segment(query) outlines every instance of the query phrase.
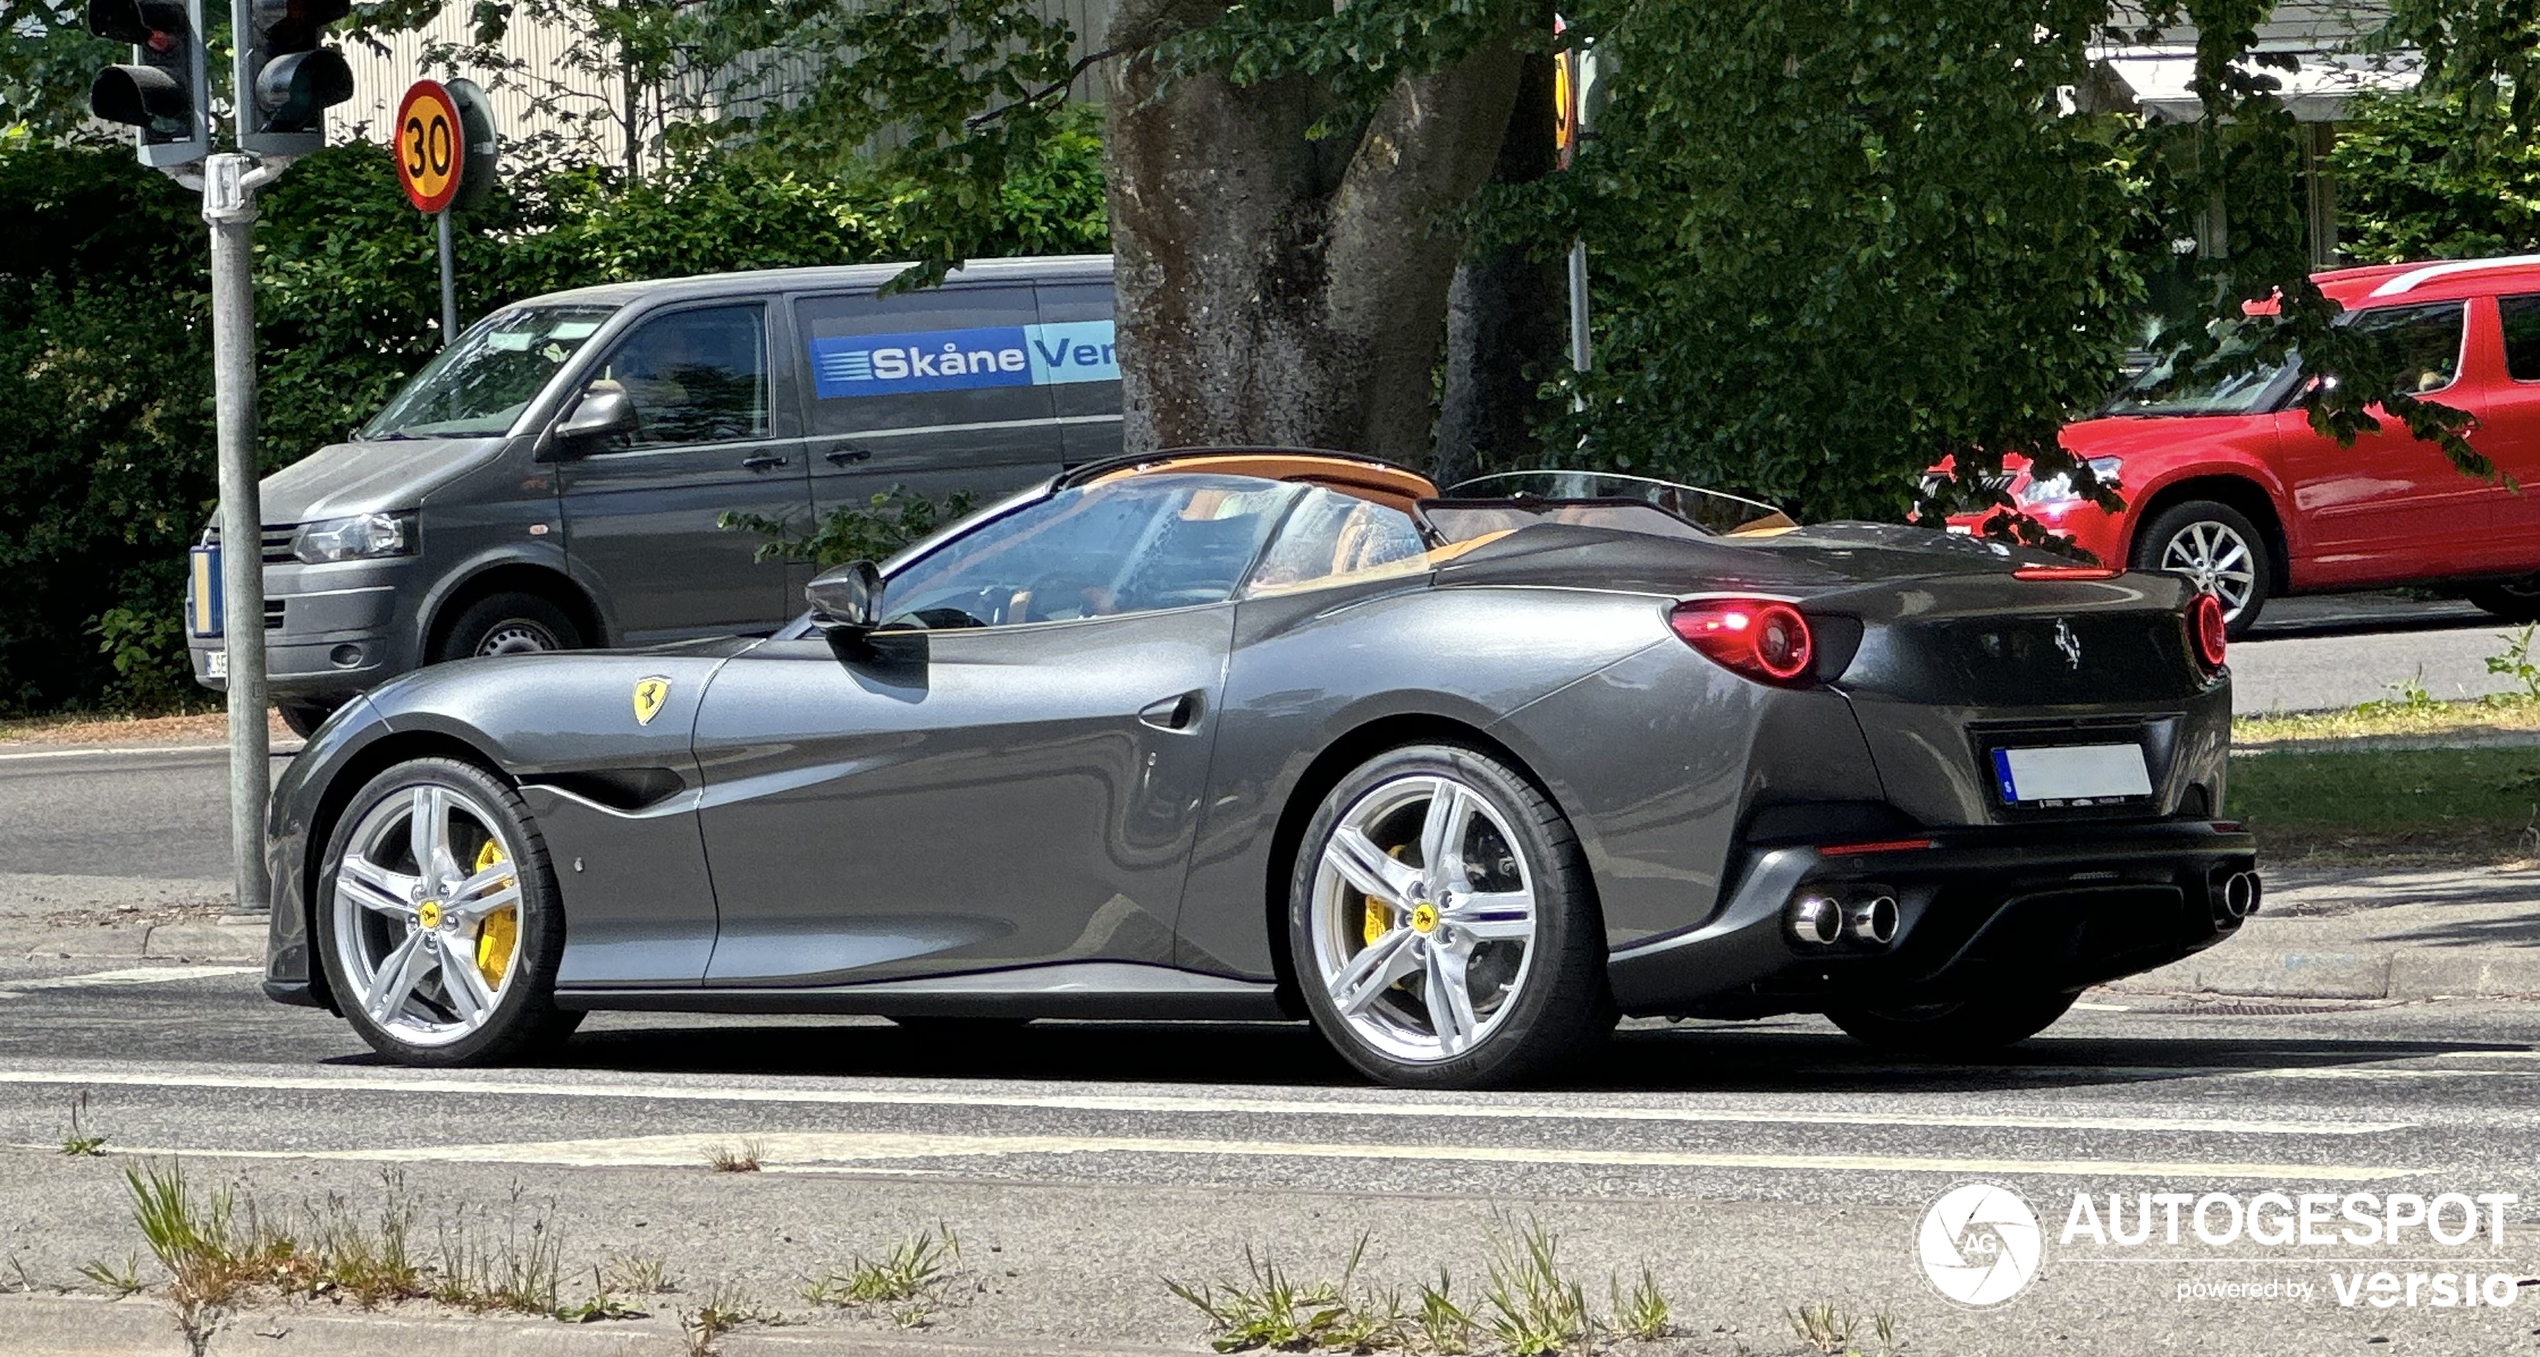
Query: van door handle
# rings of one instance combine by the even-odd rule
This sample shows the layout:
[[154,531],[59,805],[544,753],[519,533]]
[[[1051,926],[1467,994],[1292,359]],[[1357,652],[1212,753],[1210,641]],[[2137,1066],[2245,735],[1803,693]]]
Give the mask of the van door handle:
[[787,465],[790,459],[782,456],[768,455],[746,457],[740,464],[743,468],[755,471],[769,470]]
[[1190,731],[1198,722],[1203,708],[1202,695],[1197,691],[1192,691],[1152,703],[1141,709],[1137,718],[1144,724],[1156,729],[1178,733]]
[[867,461],[872,455],[869,449],[856,447],[834,449],[824,454],[824,459],[834,466],[842,466],[852,463]]

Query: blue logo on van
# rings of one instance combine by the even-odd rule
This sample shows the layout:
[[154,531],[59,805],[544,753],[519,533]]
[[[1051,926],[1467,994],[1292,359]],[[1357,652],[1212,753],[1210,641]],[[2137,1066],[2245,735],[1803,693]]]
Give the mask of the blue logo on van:
[[890,334],[817,337],[807,341],[817,397],[824,399],[902,394],[950,390],[1119,380],[1113,321],[1099,321]]

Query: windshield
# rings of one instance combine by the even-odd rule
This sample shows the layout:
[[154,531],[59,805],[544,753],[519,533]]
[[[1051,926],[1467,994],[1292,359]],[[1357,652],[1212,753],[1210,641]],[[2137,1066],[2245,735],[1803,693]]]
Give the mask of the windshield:
[[2182,372],[2175,370],[2180,353],[2176,351],[2153,362],[2121,387],[2100,414],[2115,416],[2190,416],[2247,414],[2274,408],[2298,371],[2298,358],[2231,370],[2254,349],[2262,336],[2254,324],[2237,325],[2215,352]]
[[507,432],[525,408],[615,310],[611,306],[512,307],[481,322],[433,359],[355,437],[359,442],[404,438],[498,436]]
[[[1682,522],[1712,534],[1724,535],[1741,530],[1791,526],[1791,520],[1771,504],[1719,491],[1616,473],[1565,471],[1533,471],[1495,474],[1466,481],[1449,488],[1447,498],[1462,500],[1507,499],[1579,503],[1591,501],[1634,501],[1651,505]],[[1631,523],[1617,522],[1602,526],[1633,527]]]

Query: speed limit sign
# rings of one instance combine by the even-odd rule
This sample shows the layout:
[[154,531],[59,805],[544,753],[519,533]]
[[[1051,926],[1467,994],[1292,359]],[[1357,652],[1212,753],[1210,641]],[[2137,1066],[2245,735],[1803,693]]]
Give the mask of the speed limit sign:
[[411,203],[422,213],[439,213],[449,206],[461,187],[466,151],[459,109],[450,92],[438,81],[420,80],[403,95],[396,113],[394,151],[399,181]]

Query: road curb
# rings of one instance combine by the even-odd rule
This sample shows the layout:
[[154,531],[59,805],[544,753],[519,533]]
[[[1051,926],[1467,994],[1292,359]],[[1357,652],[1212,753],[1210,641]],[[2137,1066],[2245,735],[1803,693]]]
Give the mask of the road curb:
[[188,923],[0,928],[0,956],[26,960],[65,959],[126,960],[146,959],[250,962],[264,959],[268,925],[257,920],[238,923]]
[[[677,1322],[670,1314],[581,1325],[520,1317],[496,1318],[395,1308],[366,1312],[320,1304],[249,1307],[232,1316],[207,1345],[211,1357],[250,1353],[263,1357],[439,1357],[629,1357],[690,1351]],[[114,1300],[86,1295],[0,1294],[0,1351],[15,1357],[158,1357],[185,1351],[169,1306],[147,1295]],[[715,1349],[726,1357],[862,1354],[891,1357],[1187,1357],[1188,1349],[982,1339],[930,1334],[879,1333],[824,1325],[801,1328],[743,1328],[722,1338]]]
[[2121,990],[2288,998],[2417,1000],[2445,997],[2515,997],[2540,994],[2540,955],[2525,949],[2497,947],[2410,947],[2334,949],[2238,948],[2230,941],[2168,966],[2115,982],[2110,988]]

